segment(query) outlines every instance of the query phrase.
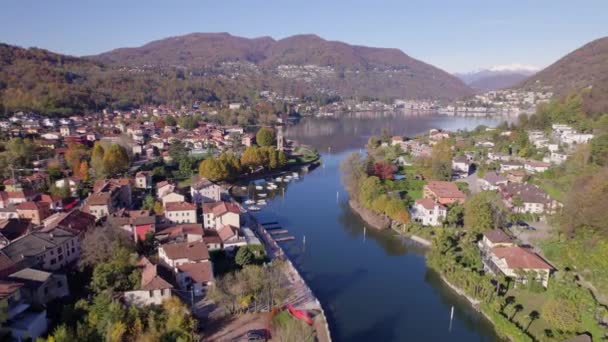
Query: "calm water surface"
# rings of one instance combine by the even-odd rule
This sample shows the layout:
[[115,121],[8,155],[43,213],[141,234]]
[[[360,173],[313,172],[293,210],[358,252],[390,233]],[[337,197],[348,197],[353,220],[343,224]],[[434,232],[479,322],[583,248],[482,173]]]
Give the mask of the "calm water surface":
[[[497,124],[497,120],[473,118],[457,118],[441,116],[406,116],[398,115],[351,116],[340,119],[306,119],[296,126],[290,127],[286,133],[288,137],[316,147],[322,154],[324,165],[288,185],[284,196],[273,197],[266,208],[256,214],[261,221],[277,221],[284,226],[296,237],[295,241],[282,244],[325,309],[334,341],[493,341],[497,338],[490,324],[469,306],[468,302],[454,293],[425,264],[424,249],[391,233],[364,228],[365,224],[347,205],[348,196],[340,181],[339,164],[348,154],[363,147],[370,135],[379,134],[383,128],[390,129],[392,134],[411,135],[423,133],[434,127],[452,130],[473,128],[482,124],[491,126]],[[451,306],[455,306],[455,315],[451,332],[448,327]]]

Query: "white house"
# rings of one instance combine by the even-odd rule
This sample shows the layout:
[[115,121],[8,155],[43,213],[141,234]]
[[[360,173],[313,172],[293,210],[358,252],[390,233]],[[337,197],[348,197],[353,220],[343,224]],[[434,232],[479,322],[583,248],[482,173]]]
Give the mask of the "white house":
[[505,185],[508,183],[508,179],[505,177],[498,175],[494,172],[489,172],[484,175],[484,177],[479,179],[478,181],[481,189],[484,190],[498,190],[499,186],[501,185]]
[[160,199],[165,195],[174,191],[175,189],[175,185],[168,181],[163,181],[156,184],[156,194],[158,199]]
[[170,243],[162,245],[159,249],[159,259],[173,270],[179,287],[185,291],[194,291],[194,295],[201,295],[204,291],[213,281],[213,271],[212,264],[209,260],[209,253],[204,241],[201,240],[193,242]]
[[548,170],[551,165],[548,163],[532,160],[527,160],[524,165],[524,169],[528,172],[533,173],[541,173]]
[[505,172],[515,170],[524,168],[523,167],[523,166],[520,162],[514,161],[506,161],[500,163],[500,170],[501,172]]
[[164,217],[173,223],[197,223],[196,205],[186,202],[170,202],[165,205]]
[[232,202],[218,201],[220,202],[207,203],[203,203],[203,223],[205,228],[210,229],[218,229],[225,225],[229,225],[238,228],[240,227],[240,209],[238,205]]
[[465,156],[458,156],[452,159],[452,170],[457,173],[461,173],[468,174],[469,172],[470,167],[470,163],[467,157]]
[[446,207],[440,204],[435,202],[429,198],[425,198],[416,200],[414,205],[411,210],[412,219],[417,222],[424,224],[422,225],[436,226],[441,224],[447,213]]
[[166,207],[168,203],[183,202],[185,201],[185,196],[174,192],[170,192],[170,193],[165,194],[161,199],[164,208],[165,207]]
[[200,204],[206,202],[216,202],[221,200],[222,188],[218,185],[214,183],[203,177],[194,177],[190,190],[193,203]]
[[127,303],[138,306],[157,305],[161,305],[162,302],[172,297],[172,292],[173,286],[158,272],[162,269],[160,266],[152,264],[146,257],[142,257],[138,266],[143,267],[139,289],[124,292],[123,297]]
[[513,279],[517,282],[526,284],[528,277],[522,273],[534,273],[536,281],[540,282],[545,288],[548,286],[549,277],[553,267],[536,254],[529,250],[518,246],[501,246],[490,249],[487,255],[488,257],[485,264],[493,274],[502,274]]

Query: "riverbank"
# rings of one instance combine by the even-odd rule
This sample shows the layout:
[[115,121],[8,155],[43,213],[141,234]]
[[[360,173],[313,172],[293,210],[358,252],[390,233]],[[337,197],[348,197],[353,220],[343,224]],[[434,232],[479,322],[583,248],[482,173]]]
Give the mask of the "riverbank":
[[376,213],[369,209],[362,207],[357,201],[350,199],[348,202],[351,209],[356,213],[368,224],[372,227],[381,230],[388,229],[391,225],[391,220],[384,216]]

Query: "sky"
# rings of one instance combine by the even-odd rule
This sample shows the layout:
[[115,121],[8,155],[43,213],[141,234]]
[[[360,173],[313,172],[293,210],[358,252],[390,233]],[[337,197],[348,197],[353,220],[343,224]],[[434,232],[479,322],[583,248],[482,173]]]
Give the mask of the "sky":
[[27,47],[35,46],[56,52],[80,56],[101,53],[115,48],[140,46],[150,41],[195,32],[225,32],[244,37],[270,36],[277,39],[296,34],[313,33],[326,39],[367,46],[398,48],[409,55],[450,72],[464,72],[497,65],[519,64],[545,67],[569,52],[597,38],[608,36],[608,0],[430,0],[420,1],[398,0],[391,1],[327,0],[214,0],[70,0],[2,0],[0,7],[0,42]]

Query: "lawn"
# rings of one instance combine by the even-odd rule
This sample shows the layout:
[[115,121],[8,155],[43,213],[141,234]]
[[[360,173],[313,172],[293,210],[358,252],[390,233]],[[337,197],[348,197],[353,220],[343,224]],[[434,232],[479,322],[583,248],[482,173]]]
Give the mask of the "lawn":
[[[506,295],[515,297],[515,302],[507,307],[504,311],[508,318],[513,317],[513,321],[524,329],[529,326],[528,332],[535,337],[536,340],[542,340],[545,336],[545,329],[549,329],[549,324],[543,320],[542,314],[530,324],[530,313],[534,311],[541,313],[543,304],[544,304],[548,297],[545,293],[535,293],[528,290],[512,289]],[[520,304],[523,308],[520,312],[515,313],[515,305]]]
[[560,186],[549,180],[545,179],[540,179],[533,181],[533,183],[539,186],[539,187],[550,195],[550,197],[558,201],[563,201],[563,198],[565,190]]

